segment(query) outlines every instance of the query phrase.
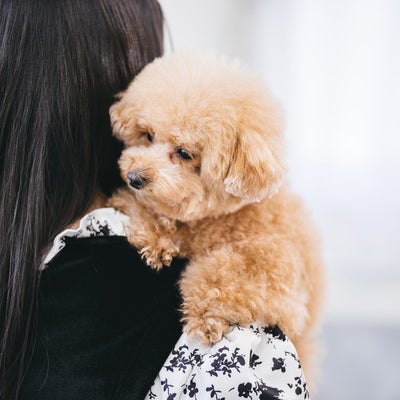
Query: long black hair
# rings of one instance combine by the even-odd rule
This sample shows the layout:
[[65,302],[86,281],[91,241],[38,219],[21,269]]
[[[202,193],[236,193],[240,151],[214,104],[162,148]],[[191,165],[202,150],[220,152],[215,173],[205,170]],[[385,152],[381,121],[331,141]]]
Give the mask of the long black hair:
[[18,395],[34,346],[37,312],[37,299],[40,276],[39,268],[44,251],[57,233],[85,212],[99,190],[109,195],[120,182],[116,163],[120,150],[119,144],[111,137],[108,109],[115,94],[125,88],[129,82],[145,65],[163,53],[163,19],[160,7],[156,0],[0,0],[0,341],[0,398],[6,400],[18,399]]

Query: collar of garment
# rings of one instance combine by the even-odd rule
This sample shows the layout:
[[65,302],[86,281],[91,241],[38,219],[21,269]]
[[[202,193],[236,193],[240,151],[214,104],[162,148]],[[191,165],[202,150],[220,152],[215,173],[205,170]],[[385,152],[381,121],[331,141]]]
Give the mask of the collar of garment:
[[80,238],[98,236],[127,236],[127,226],[129,222],[129,218],[124,214],[111,207],[102,208],[96,209],[82,217],[79,224],[79,227],[75,229],[66,229],[57,235],[54,239],[51,247],[44,257],[40,267],[41,270],[45,269],[47,265],[66,245],[65,238],[69,237]]

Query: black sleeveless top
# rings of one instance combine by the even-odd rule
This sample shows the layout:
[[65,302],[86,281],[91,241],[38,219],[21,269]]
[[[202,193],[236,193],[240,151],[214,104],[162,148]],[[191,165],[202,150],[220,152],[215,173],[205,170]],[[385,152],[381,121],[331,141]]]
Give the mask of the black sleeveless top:
[[50,262],[47,269],[42,270],[39,303],[39,328],[34,354],[22,390],[21,400],[143,400],[164,362],[182,332],[177,309],[180,301],[177,284],[180,273],[185,264],[185,260],[175,260],[170,267],[157,272],[145,265],[136,251],[123,236],[98,236],[81,238],[65,237],[65,246]]

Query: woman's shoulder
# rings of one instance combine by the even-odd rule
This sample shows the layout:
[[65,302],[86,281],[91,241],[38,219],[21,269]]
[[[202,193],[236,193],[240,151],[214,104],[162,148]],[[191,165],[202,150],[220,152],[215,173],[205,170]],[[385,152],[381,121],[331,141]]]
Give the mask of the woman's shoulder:
[[59,233],[54,239],[50,249],[46,252],[41,265],[41,270],[45,269],[61,250],[65,247],[68,240],[72,238],[76,239],[96,237],[126,237],[127,233],[127,226],[129,222],[128,216],[111,207],[105,207],[96,209],[87,214],[80,219],[78,227],[73,229],[66,229]]
[[187,335],[183,334],[170,354],[147,396],[146,400],[208,398],[217,400],[246,398],[251,399],[309,399],[309,395],[304,377],[295,348],[289,339],[276,327],[271,328],[256,323],[245,327],[235,326],[221,341],[212,346],[205,346],[198,342],[190,340]]
[[170,267],[157,271],[149,267],[143,260],[137,249],[130,244],[127,238],[128,232],[127,227],[131,222],[128,216],[111,207],[95,209],[80,219],[78,228],[66,229],[58,234],[54,239],[51,247],[44,257],[41,268],[44,285],[49,276],[52,282],[66,279],[73,281],[81,279],[86,274],[92,275],[91,286],[97,281],[101,283],[106,275],[108,280],[124,279],[141,282],[144,288],[136,288],[136,292],[141,292],[149,285],[157,287],[164,284],[176,282],[187,260],[180,258],[175,258]]

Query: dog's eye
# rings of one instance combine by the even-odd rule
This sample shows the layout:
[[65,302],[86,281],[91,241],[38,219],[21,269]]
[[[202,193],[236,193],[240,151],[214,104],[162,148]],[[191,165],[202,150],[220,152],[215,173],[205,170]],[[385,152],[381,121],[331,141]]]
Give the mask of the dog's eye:
[[143,131],[141,132],[140,133],[140,139],[141,137],[144,141],[144,139],[151,143],[153,142],[154,138],[154,134],[147,131]]
[[177,152],[180,158],[184,160],[190,160],[192,159],[191,155],[187,153],[184,149],[180,148],[178,148]]

